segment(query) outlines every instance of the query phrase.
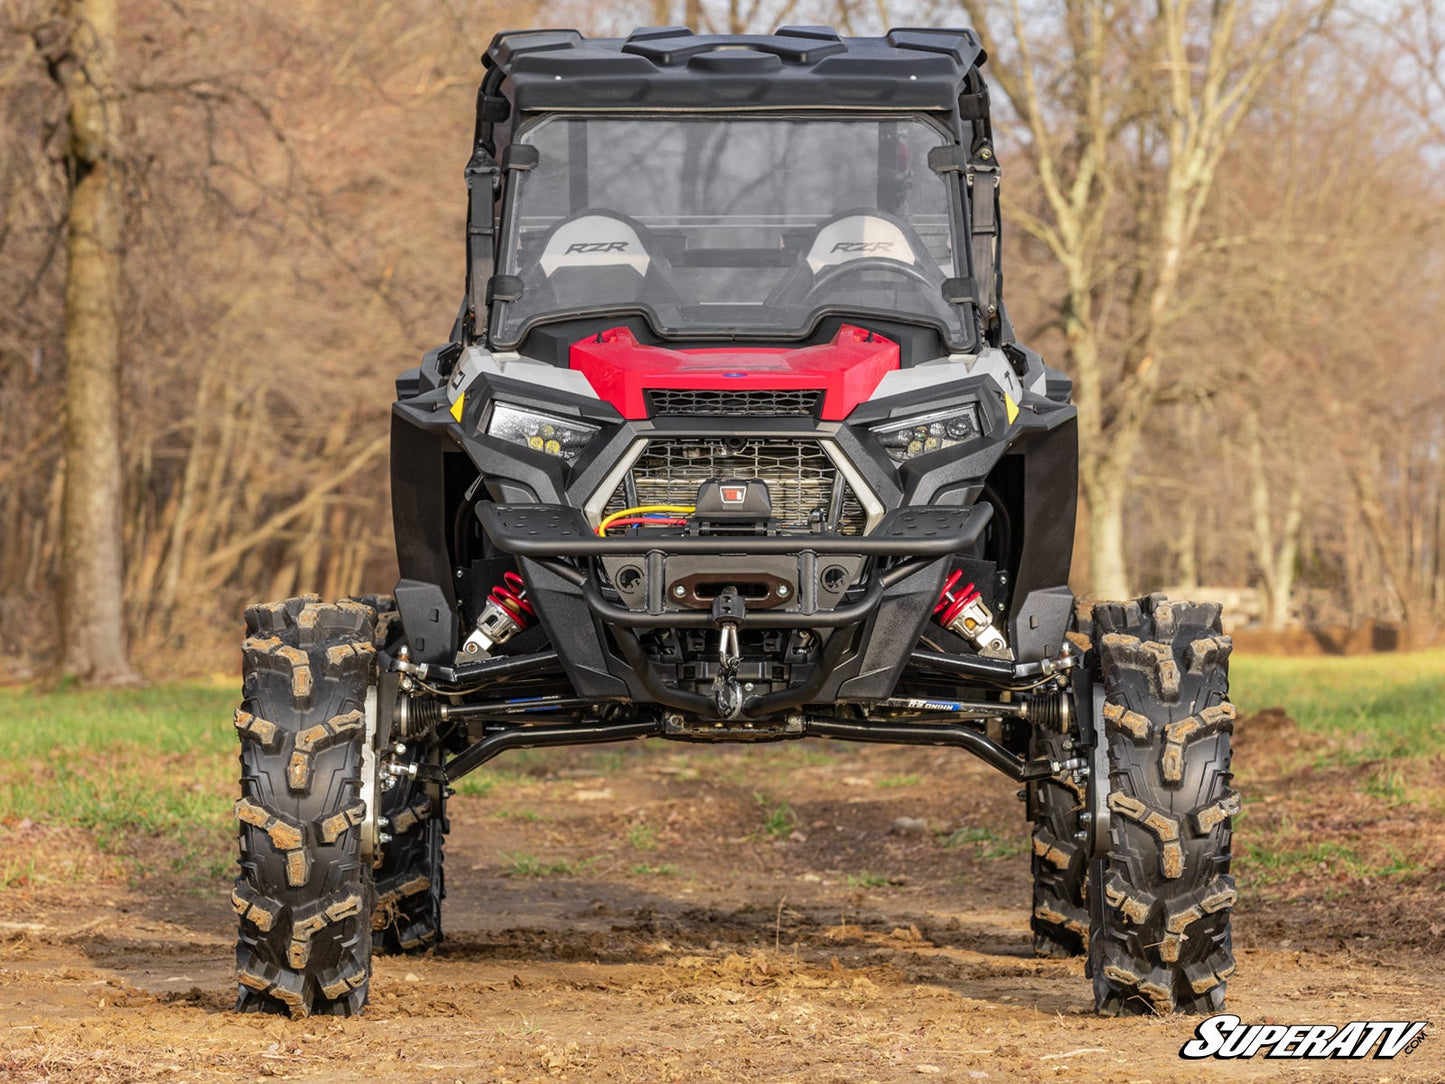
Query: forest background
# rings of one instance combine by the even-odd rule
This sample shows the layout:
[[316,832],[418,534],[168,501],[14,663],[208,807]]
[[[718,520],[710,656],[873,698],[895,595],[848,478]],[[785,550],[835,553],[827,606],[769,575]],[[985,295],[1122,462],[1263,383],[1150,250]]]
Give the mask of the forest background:
[[704,31],[761,32],[786,23],[827,23],[859,35],[894,25],[975,25],[988,47],[1005,201],[1007,299],[1019,336],[1075,378],[1084,441],[1075,589],[1099,595],[1223,588],[1265,627],[1390,624],[1407,644],[1431,642],[1445,623],[1445,260],[1445,3],[1440,0],[1041,0],[890,3],[885,0],[665,0],[597,6],[548,0],[316,0],[301,4],[152,0],[0,0],[0,682],[56,673],[105,682],[231,668],[245,603],[312,590],[328,597],[387,590],[395,580],[386,462],[393,377],[447,337],[463,284],[463,184],[481,50],[498,29],[567,24],[596,34],[683,23]]

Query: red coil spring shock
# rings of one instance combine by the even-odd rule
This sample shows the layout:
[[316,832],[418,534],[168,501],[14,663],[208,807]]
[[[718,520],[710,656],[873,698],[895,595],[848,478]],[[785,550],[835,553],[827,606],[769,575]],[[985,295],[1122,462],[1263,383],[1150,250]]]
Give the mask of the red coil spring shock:
[[954,589],[963,576],[962,570],[955,570],[945,583],[938,602],[933,611],[938,617],[939,623],[947,629],[968,604],[981,594],[974,583],[969,583],[960,591],[955,594]]
[[526,597],[527,589],[521,576],[514,572],[508,571],[503,574],[503,583],[494,586],[490,593],[490,599],[505,610],[520,628],[527,625],[526,615],[534,615],[534,609]]

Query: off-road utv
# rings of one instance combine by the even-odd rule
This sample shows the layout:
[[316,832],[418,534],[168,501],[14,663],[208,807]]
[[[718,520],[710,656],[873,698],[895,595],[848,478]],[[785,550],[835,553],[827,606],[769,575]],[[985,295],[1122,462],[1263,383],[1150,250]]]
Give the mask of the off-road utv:
[[397,379],[390,477],[400,579],[393,596],[326,603],[307,597],[247,610],[241,736],[238,1004],[248,1010],[351,1014],[365,1003],[372,953],[422,950],[439,942],[448,785],[505,750],[653,737],[696,742],[822,739],[956,746],[1018,783],[1034,826],[1032,926],[1041,955],[1085,954],[1101,1012],[1209,1012],[1222,1004],[1230,957],[1231,708],[1218,606],[1152,599],[1083,609],[1067,588],[1075,514],[1077,436],[1070,381],[1016,341],[1001,295],[998,172],[980,42],[971,30],[894,30],[882,38],[843,38],[825,27],[786,27],[769,36],[700,36],[678,28],[641,29],[625,39],[588,39],[571,30],[500,33],[487,49],[468,166],[467,290],[450,339]]

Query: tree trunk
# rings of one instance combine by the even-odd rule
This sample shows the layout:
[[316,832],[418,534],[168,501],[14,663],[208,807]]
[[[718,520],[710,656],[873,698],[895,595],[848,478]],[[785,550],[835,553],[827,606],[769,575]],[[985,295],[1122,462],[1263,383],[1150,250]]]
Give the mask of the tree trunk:
[[1302,483],[1297,466],[1284,481],[1288,489],[1277,537],[1274,524],[1275,494],[1271,494],[1270,477],[1264,458],[1264,440],[1256,410],[1248,406],[1244,411],[1244,437],[1250,468],[1250,491],[1254,558],[1260,577],[1259,593],[1264,627],[1278,632],[1288,624],[1298,555],[1302,512]]
[[1124,508],[1127,489],[1124,479],[1111,471],[1091,485],[1088,496],[1089,517],[1088,530],[1090,557],[1090,594],[1097,600],[1122,600],[1130,597],[1124,543]]
[[74,0],[69,6],[71,50],[56,71],[67,97],[70,138],[68,157],[71,185],[67,243],[68,264],[65,303],[65,487],[63,495],[61,581],[62,673],[94,683],[120,683],[138,680],[128,658],[123,623],[122,458],[120,451],[120,391],[119,314],[123,231],[119,157],[120,117],[114,70],[118,0]]

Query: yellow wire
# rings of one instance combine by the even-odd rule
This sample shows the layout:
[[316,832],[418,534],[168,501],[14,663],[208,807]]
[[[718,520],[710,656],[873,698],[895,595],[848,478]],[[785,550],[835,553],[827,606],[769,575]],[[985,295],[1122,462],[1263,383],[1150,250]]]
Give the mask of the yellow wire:
[[611,523],[618,519],[637,515],[657,512],[680,513],[689,514],[695,511],[695,506],[667,505],[650,505],[628,508],[608,515],[601,521],[597,529],[597,534],[602,537]]

